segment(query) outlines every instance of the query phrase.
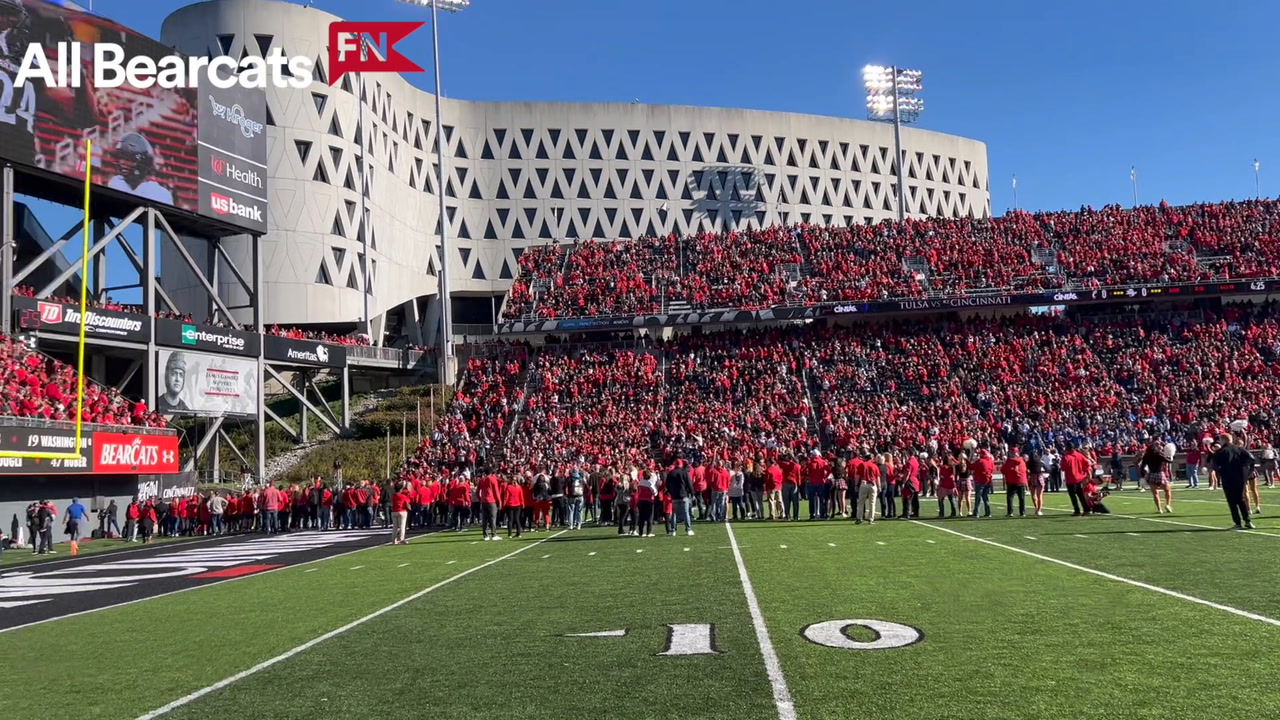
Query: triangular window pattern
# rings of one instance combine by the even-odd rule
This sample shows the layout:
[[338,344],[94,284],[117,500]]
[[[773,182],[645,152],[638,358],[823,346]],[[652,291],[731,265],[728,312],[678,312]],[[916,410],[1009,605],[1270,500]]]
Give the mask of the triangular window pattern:
[[479,263],[477,263],[473,270],[472,275],[472,279],[481,280],[487,280],[482,265]]
[[267,57],[274,39],[272,35],[267,35],[255,34],[255,38],[262,57]]
[[275,126],[274,118],[270,108],[270,105],[268,104],[265,109],[266,110],[265,117],[265,122],[266,126],[273,127]]
[[312,92],[311,96],[318,116],[322,115],[327,104],[327,96],[320,93]]
[[313,66],[315,81],[323,85],[328,85],[327,76],[325,72],[320,58],[318,57],[314,63]]
[[318,162],[313,177],[313,181],[329,184],[330,180],[322,162]]
[[216,36],[222,55],[231,55],[231,49],[234,43],[235,35],[233,34],[221,34]]
[[311,141],[301,140],[295,140],[295,148],[301,163],[306,164],[312,145]]
[[321,285],[332,286],[332,280],[328,269],[322,260],[318,269],[314,282]]
[[331,247],[331,251],[334,259],[334,267],[341,268],[344,262],[346,250],[339,247]]
[[342,130],[336,113],[331,119],[328,131],[328,134],[332,136],[343,138]]
[[349,270],[346,283],[347,289],[359,290],[360,287],[357,276],[356,269],[354,266]]
[[504,259],[502,265],[500,272],[499,279],[504,280],[509,280],[515,278],[506,259]]
[[331,228],[331,234],[339,236],[345,237],[340,217],[340,214],[335,212],[335,216]]

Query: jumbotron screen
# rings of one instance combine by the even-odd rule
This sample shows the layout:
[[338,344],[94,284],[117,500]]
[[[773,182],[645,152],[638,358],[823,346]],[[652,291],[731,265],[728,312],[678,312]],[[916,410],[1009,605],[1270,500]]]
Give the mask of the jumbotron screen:
[[[124,58],[145,56],[157,61],[175,53],[160,43],[101,16],[44,0],[0,0],[0,156],[12,162],[75,178],[83,178],[86,161],[93,164],[93,183],[158,204],[205,215],[254,231],[265,231],[265,94],[238,88],[138,87],[126,82],[111,88],[94,85],[95,44],[109,43],[123,50]],[[39,45],[56,82],[29,78],[19,87],[17,80],[31,47]],[[213,143],[201,151],[200,123],[219,124],[212,111],[200,116],[206,107],[223,110],[221,125],[233,120],[229,107],[235,111],[237,131],[250,127],[258,132],[220,133],[221,128],[205,128]],[[85,139],[93,139],[93,157],[85,158]],[[236,139],[232,148],[217,140],[228,135]],[[230,166],[227,156],[245,159]]]

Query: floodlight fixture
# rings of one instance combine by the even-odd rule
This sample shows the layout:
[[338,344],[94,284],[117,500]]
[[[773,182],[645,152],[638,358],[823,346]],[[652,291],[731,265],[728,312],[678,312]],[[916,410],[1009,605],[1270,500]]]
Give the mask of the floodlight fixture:
[[901,125],[915,123],[923,109],[925,103],[916,95],[923,90],[923,71],[906,69],[895,66],[867,65],[863,70],[863,82],[867,93],[866,100],[867,118],[872,121],[889,122],[894,125],[895,152],[897,214],[900,221],[905,219],[905,193],[904,174],[905,156],[902,149]]
[[[446,139],[443,126],[441,102],[442,94],[440,63],[438,11],[458,12],[470,6],[470,0],[398,0],[403,3],[432,10],[432,38],[434,62],[436,143],[438,152],[437,171],[437,192],[439,203],[440,271],[438,275],[438,292],[437,297],[441,307],[440,350],[438,354],[440,384],[452,384],[454,359],[452,311],[450,285],[450,251],[448,245],[448,229],[449,217],[446,204]],[[495,327],[499,319],[495,315],[494,321]]]

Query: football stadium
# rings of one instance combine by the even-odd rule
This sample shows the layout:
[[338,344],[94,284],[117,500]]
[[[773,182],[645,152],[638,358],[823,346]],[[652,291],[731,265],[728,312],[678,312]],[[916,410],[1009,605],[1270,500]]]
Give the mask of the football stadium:
[[[1135,165],[1105,206],[1073,176],[1062,184],[1075,210],[1025,207],[991,182],[999,147],[1028,140],[994,131],[978,139],[921,128],[928,73],[894,65],[850,66],[858,110],[845,116],[642,102],[468,100],[447,96],[451,46],[438,38],[478,11],[464,0],[344,4],[230,0],[124,8],[53,0],[0,0],[0,376],[0,720],[68,715],[96,720],[172,718],[713,718],[760,719],[1280,718],[1279,573],[1280,201],[1265,196],[1259,159],[1244,200],[1205,173],[1190,180],[1197,201],[1141,200]],[[245,78],[246,59],[291,58],[312,67],[312,83],[100,83],[93,66],[108,44],[130,58],[227,59]],[[378,71],[399,37],[426,25],[399,49],[424,73]],[[65,74],[19,83],[34,47]],[[821,2],[794,12],[822,24]]]

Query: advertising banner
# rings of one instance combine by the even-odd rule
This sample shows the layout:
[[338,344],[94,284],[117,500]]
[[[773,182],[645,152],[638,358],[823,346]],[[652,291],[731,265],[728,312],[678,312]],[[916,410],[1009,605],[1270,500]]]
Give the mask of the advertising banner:
[[237,225],[254,234],[266,233],[267,197],[266,193],[267,153],[265,128],[266,100],[264,93],[235,85],[229,88],[218,88],[207,82],[201,84],[199,100],[199,167],[198,175],[200,186],[199,209],[202,214]]
[[[59,459],[0,457],[0,475],[45,474],[134,474],[138,473],[171,474],[179,471],[179,438],[175,433],[152,434],[131,433],[126,425],[106,431],[91,430],[87,425],[82,431],[79,459]],[[0,451],[21,452],[70,453],[75,446],[75,433],[73,427],[47,427],[41,428],[6,424],[0,419]]]
[[[17,320],[16,324],[21,330],[46,332],[78,336],[80,320],[79,305],[52,302],[25,297],[14,297],[12,301]],[[146,315],[88,308],[86,315],[85,330],[86,336],[142,343],[147,342],[150,336],[150,324]]]
[[238,417],[256,417],[258,380],[256,360],[164,349],[158,352],[157,395],[156,412],[167,415],[214,417],[227,416]]
[[93,432],[92,438],[93,469],[95,473],[114,474],[157,473],[176,473],[179,468],[178,437],[174,435],[145,435],[110,432]]
[[305,340],[296,340],[268,334],[263,336],[265,359],[296,364],[338,368],[345,367],[347,363],[347,352],[344,346]]
[[[0,426],[0,450],[19,452],[69,453],[75,451],[75,433],[73,428],[36,428],[21,426]],[[82,435],[78,459],[49,459],[0,457],[0,475],[45,474],[86,474],[92,472],[91,461],[91,433],[85,431]]]
[[149,474],[139,475],[137,495],[140,502],[152,499],[161,502],[190,497],[197,493],[198,483],[195,473],[189,472],[183,472],[167,475],[159,475]]
[[[4,57],[0,59],[0,103],[0,154],[7,160],[79,179],[83,178],[85,137],[94,137],[94,183],[156,203],[198,211],[196,166],[197,94],[193,88],[96,87],[92,77],[98,43],[110,43],[122,49],[126,57],[142,56],[156,60],[173,52],[155,41],[101,16],[40,0],[24,0],[0,15],[0,32],[6,40]],[[30,46],[40,46],[47,67],[64,81],[51,84],[40,78],[18,83],[18,73]]]
[[157,319],[155,323],[157,344],[165,346],[215,354],[229,354],[244,357],[258,357],[261,341],[259,334],[228,328],[214,327],[166,319]]
[[[93,184],[148,202],[202,214],[259,234],[265,230],[266,99],[264,90],[236,84],[229,90],[216,88],[205,73],[195,82],[183,71],[180,82],[172,82],[173,65],[186,62],[169,47],[102,16],[45,0],[0,1],[0,143],[0,159],[81,180],[87,163],[93,165]],[[85,158],[85,138],[93,138],[93,157]]]

